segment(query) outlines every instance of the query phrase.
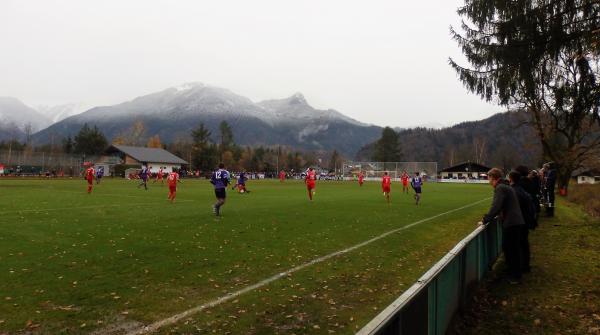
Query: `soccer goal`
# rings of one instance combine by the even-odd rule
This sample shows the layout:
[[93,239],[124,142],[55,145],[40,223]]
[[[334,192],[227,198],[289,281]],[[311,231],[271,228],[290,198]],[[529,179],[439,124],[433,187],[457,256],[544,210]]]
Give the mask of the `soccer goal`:
[[429,181],[436,181],[436,178],[438,170],[437,162],[367,162],[345,161],[342,166],[342,172],[345,180],[351,180],[355,178],[362,172],[366,180],[380,180],[386,171],[390,176],[398,181],[405,171],[411,178],[417,171],[425,179]]

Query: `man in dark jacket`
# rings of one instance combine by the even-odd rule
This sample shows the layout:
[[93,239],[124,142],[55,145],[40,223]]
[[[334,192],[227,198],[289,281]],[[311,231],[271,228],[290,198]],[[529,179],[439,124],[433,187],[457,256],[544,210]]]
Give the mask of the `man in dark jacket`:
[[536,224],[533,203],[529,195],[521,185],[520,182],[523,179],[521,173],[512,170],[509,174],[509,181],[516,194],[525,224],[521,230],[521,266],[522,272],[526,273],[530,272],[530,248],[528,238],[529,230],[534,229]]
[[[520,165],[515,168],[515,171],[520,174],[519,178],[515,181],[529,196],[533,207],[533,222],[526,222],[529,229],[535,229],[537,225],[538,214],[540,210],[539,197],[539,182],[526,166]],[[509,176],[510,179],[510,173]]]
[[502,180],[502,171],[497,168],[492,168],[488,173],[489,183],[494,189],[494,195],[492,205],[488,212],[483,218],[483,223],[486,224],[490,222],[498,216],[502,225],[503,231],[503,250],[508,270],[509,280],[512,283],[518,283],[521,277],[522,272],[521,267],[521,233],[525,223],[522,215],[517,197],[514,190]]
[[534,202],[534,207],[536,211],[536,219],[539,218],[539,214],[541,210],[540,202],[541,196],[541,188],[542,190],[540,177],[538,171],[534,170],[531,170],[528,176],[528,179],[531,180],[533,187],[534,194],[533,197]]
[[554,216],[555,196],[554,192],[555,190],[555,186],[557,179],[557,173],[553,161],[548,163],[544,164],[544,169],[545,187],[546,197],[545,201],[546,213],[547,216]]

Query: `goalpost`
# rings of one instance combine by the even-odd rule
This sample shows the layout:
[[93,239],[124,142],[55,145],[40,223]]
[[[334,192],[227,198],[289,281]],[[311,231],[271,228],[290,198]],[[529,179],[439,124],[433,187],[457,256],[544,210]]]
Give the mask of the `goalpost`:
[[387,172],[395,180],[399,180],[404,171],[411,177],[417,172],[426,180],[435,182],[438,170],[437,162],[371,162],[345,161],[342,166],[342,173],[345,180],[352,180],[356,178],[360,172],[362,172],[366,180],[375,180],[380,181],[384,173]]

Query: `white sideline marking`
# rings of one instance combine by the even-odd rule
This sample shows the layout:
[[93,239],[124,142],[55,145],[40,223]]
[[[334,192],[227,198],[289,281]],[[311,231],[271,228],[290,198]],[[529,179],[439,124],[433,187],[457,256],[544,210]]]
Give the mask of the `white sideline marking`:
[[360,243],[342,250],[334,252],[324,256],[317,258],[288,270],[272,276],[254,284],[243,288],[239,290],[220,297],[216,299],[161,320],[155,322],[149,325],[127,332],[126,335],[137,335],[151,333],[165,326],[173,324],[191,315],[212,307],[219,305],[227,301],[246,293],[267,285],[277,280],[315,264],[325,261],[332,258],[358,249],[400,231],[405,230],[417,225],[454,212],[473,206],[490,199],[489,197],[470,204],[435,215],[392,230]]

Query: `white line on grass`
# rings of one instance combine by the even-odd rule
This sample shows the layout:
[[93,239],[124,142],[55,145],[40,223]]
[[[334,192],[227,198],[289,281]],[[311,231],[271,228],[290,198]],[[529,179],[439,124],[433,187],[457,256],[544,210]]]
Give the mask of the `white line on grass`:
[[128,335],[137,335],[151,333],[156,331],[164,326],[171,325],[191,315],[221,304],[249,292],[269,284],[284,277],[313,265],[355,250],[375,242],[397,232],[405,230],[420,224],[460,210],[474,206],[482,202],[489,200],[491,198],[486,198],[470,204],[435,215],[389,231],[370,239],[355,245],[312,260],[290,269],[272,276],[254,284],[243,288],[239,290],[220,297],[216,299],[161,320],[155,322],[149,325],[132,330],[126,333]]

